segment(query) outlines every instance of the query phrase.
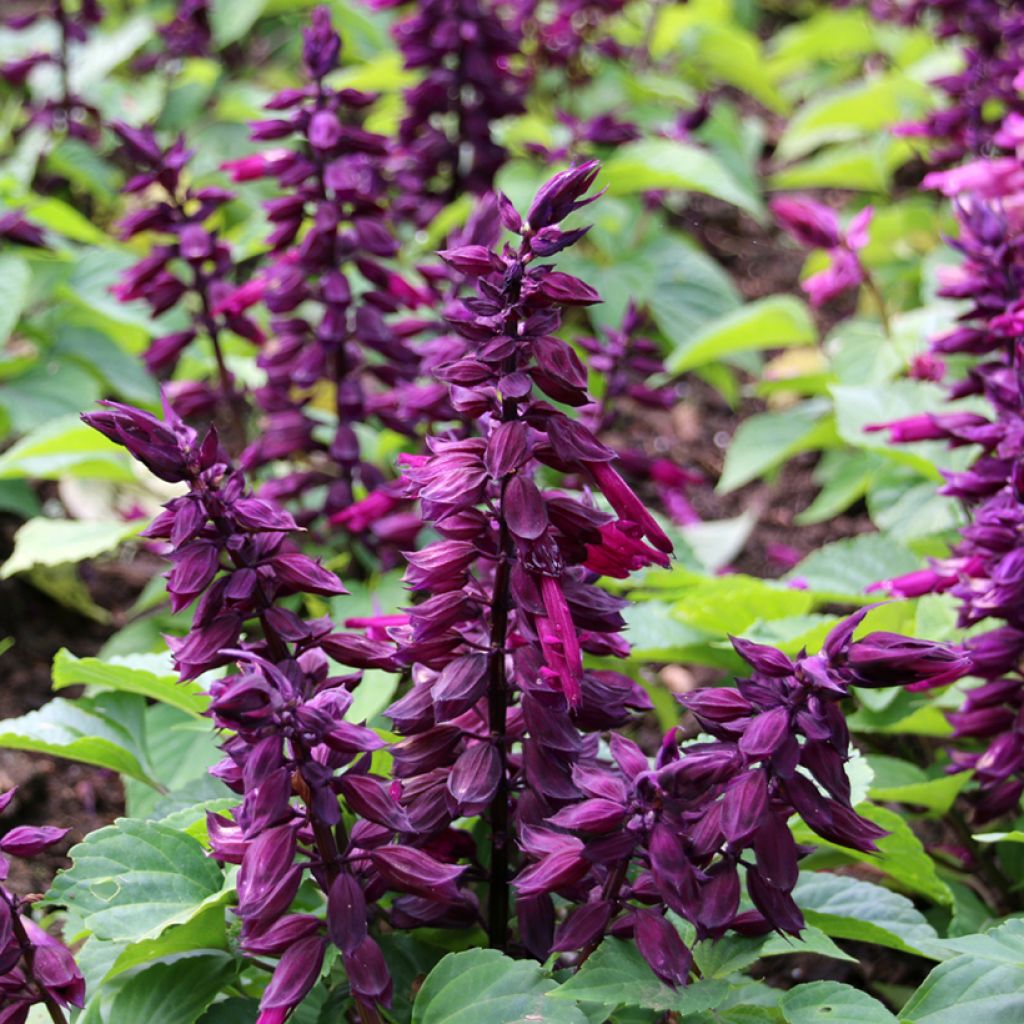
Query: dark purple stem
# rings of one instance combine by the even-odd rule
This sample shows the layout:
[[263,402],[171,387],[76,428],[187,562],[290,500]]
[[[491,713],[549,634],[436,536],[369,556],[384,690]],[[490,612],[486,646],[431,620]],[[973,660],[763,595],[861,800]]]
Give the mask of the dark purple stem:
[[0,894],[9,907],[13,933],[22,953],[27,975],[32,980],[49,1015],[54,1024],[67,1024],[67,1018],[62,1009],[43,985],[35,978],[35,950],[22,924],[17,903],[0,887]]

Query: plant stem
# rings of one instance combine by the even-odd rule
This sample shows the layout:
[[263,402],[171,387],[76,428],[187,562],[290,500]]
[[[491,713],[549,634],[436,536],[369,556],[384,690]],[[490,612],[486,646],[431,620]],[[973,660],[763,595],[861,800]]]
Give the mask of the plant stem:
[[873,276],[864,268],[864,284],[878,308],[883,331],[887,339],[891,340],[893,336],[891,321],[884,296]]
[[[510,580],[509,533],[502,511],[500,518],[499,548],[501,557],[496,570],[492,606],[491,640],[488,691],[488,711],[491,741],[498,753],[500,770],[498,786],[490,805],[490,882],[488,896],[488,930],[490,947],[504,951],[507,944],[509,909],[509,789],[506,729],[508,698],[505,648],[508,629]],[[502,505],[504,498],[506,477],[502,484]]]
[[21,920],[17,905],[4,895],[4,899],[9,905],[13,932],[21,950],[26,969],[26,973],[35,985],[53,1024],[67,1024],[67,1018],[62,1009],[44,985],[37,981],[35,974],[35,949],[26,932]]

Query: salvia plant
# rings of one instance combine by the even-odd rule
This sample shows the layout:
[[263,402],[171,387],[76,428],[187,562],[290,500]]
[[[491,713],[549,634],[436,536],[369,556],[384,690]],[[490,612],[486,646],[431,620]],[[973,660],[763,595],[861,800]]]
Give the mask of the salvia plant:
[[1013,3],[436,0],[352,3],[50,0],[12,5],[0,34],[0,712],[0,1024],[513,1024],[739,1024],[1008,1022],[1024,1015],[1019,848],[1024,838],[1024,564],[1020,553],[1024,128],[1021,14]]

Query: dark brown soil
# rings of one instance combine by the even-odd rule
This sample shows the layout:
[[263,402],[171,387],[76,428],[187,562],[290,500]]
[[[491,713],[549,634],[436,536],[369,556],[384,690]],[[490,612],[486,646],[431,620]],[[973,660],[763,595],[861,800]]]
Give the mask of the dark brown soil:
[[[111,772],[33,753],[0,749],[0,792],[16,785],[18,793],[0,822],[0,832],[18,825],[50,825],[72,829],[67,838],[52,852],[11,864],[10,885],[21,894],[45,890],[55,870],[67,863],[64,852],[90,832],[110,822],[124,807],[119,778]],[[95,654],[112,629],[69,610],[18,577],[0,581],[0,637],[12,637],[15,643],[0,659],[0,718],[14,718],[39,708],[50,699],[50,670],[53,657],[62,646],[81,656]],[[116,611],[127,606],[139,590],[137,572],[119,564],[100,564],[87,565],[85,573],[94,601]],[[14,524],[7,522],[3,528],[0,557],[7,558]]]

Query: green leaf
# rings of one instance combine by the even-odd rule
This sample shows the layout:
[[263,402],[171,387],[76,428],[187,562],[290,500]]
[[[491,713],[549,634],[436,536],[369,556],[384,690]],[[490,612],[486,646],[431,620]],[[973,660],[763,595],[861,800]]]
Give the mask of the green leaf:
[[849,858],[869,864],[890,877],[893,881],[912,892],[926,896],[941,905],[951,907],[954,902],[951,891],[938,875],[935,863],[925,850],[921,842],[901,816],[887,809],[864,803],[856,806],[857,813],[887,830],[889,834],[876,841],[878,854],[870,854],[848,849],[817,836],[802,821],[794,830],[799,842],[811,842],[823,847],[840,851]]
[[49,480],[58,479],[66,475],[89,479],[100,479],[132,483],[135,479],[124,449],[84,423],[75,415],[46,423],[20,439],[0,456],[0,479],[28,478]]
[[180,709],[199,719],[208,705],[209,699],[196,682],[181,683],[166,658],[158,655],[136,655],[103,661],[97,658],[79,658],[62,648],[54,658],[52,674],[54,690],[58,690],[75,685],[87,685],[110,690],[135,693]]
[[664,602],[656,601],[646,601],[629,604],[623,611],[627,624],[627,633],[632,649],[632,657],[639,661],[686,661],[697,657],[699,653],[715,637],[701,630],[695,629],[679,621],[674,615],[671,606]]
[[698,943],[694,950],[695,961],[704,979],[719,978],[724,979],[762,958],[778,956],[816,954],[834,959],[852,962],[857,961],[837,946],[824,932],[813,926],[808,926],[798,938],[774,934],[766,937],[748,937],[730,934],[716,940],[710,940]]
[[935,967],[903,1008],[900,1019],[909,1024],[962,1024],[966,1021],[974,1021],[980,1024],[1018,1024],[1024,1017],[1024,962],[1010,963],[969,955],[958,956]]
[[110,31],[102,31],[92,34],[88,41],[75,51],[70,68],[70,85],[76,94],[88,91],[94,84],[101,83],[108,74],[135,54],[139,49],[154,37],[154,24],[148,15],[139,14],[123,22]]
[[1016,830],[1004,832],[978,833],[971,836],[975,841],[985,843],[1007,842],[1016,843],[1024,843],[1024,831]]
[[792,159],[810,152],[825,143],[846,142],[877,134],[897,122],[911,120],[923,113],[929,104],[930,91],[928,87],[898,73],[894,72],[859,80],[816,96],[798,110],[790,120],[777,146],[779,159]]
[[705,363],[720,360],[737,352],[814,344],[816,331],[807,306],[800,300],[790,295],[775,295],[752,302],[706,326],[682,348],[678,348],[666,359],[666,368],[672,374],[680,373]]
[[120,953],[104,977],[104,981],[156,960],[200,950],[221,951],[228,949],[225,910],[223,906],[215,904],[207,907],[185,923],[167,928],[159,937],[130,944]]
[[654,1010],[698,1013],[720,1003],[729,989],[728,983],[716,980],[695,983],[682,990],[675,990],[657,979],[632,942],[607,937],[576,973],[552,993],[552,998],[614,1006],[625,1004]]
[[723,639],[729,634],[740,634],[747,630],[754,622],[803,614],[811,610],[813,599],[808,592],[748,576],[736,574],[702,580],[687,590],[673,608],[674,615],[688,625],[712,634],[717,634]]
[[269,0],[213,0],[210,15],[211,27],[215,44],[219,49],[237,41],[247,34],[266,8]]
[[939,940],[937,933],[907,897],[866,881],[825,872],[805,872],[801,873],[793,895],[807,922],[834,938],[866,942],[902,951],[936,958],[935,945]]
[[226,953],[204,954],[150,966],[134,975],[118,988],[102,1018],[110,1024],[133,1022],[140,1024],[193,1024],[211,1004],[224,987],[230,984],[239,973],[240,963]]
[[812,591],[831,595],[863,598],[865,589],[870,584],[919,569],[922,561],[906,547],[880,534],[863,534],[855,537],[833,542],[813,551],[788,574],[787,579],[799,578],[805,581]]
[[856,142],[831,145],[808,157],[775,172],[769,179],[770,186],[777,189],[838,188],[884,194],[889,190],[893,174],[897,168],[904,165],[914,154],[913,146],[906,140],[883,135],[873,139],[861,139]]
[[4,381],[0,387],[0,408],[6,411],[15,430],[22,433],[35,429],[59,417],[78,412],[93,405],[101,396],[101,388],[96,376],[75,362],[67,360],[46,360],[36,364],[19,376]]
[[724,165],[709,152],[693,144],[667,139],[646,139],[622,145],[604,165],[602,175],[611,196],[630,195],[653,190],[677,190],[705,193],[726,201],[759,218],[764,212],[760,197],[733,176]]
[[717,487],[718,493],[728,493],[775,469],[794,455],[800,452],[828,446],[834,443],[834,429],[827,415],[828,403],[813,399],[784,412],[756,414],[743,421],[732,438]]
[[819,981],[796,986],[785,994],[779,1004],[787,1024],[898,1024],[897,1019],[883,1004],[866,993],[851,986],[834,981]]
[[0,569],[0,578],[6,578],[37,566],[51,566],[79,562],[105,553],[120,545],[123,541],[139,533],[143,524],[135,522],[78,521],[36,518],[21,526],[16,533],[13,553]]
[[0,345],[5,343],[17,324],[28,300],[31,272],[29,264],[22,258],[12,253],[0,254]]
[[70,701],[59,698],[24,716],[0,721],[0,748],[33,751],[107,768],[150,785],[154,785],[143,765],[144,757],[138,749],[133,735],[121,724],[102,712],[89,700]]
[[877,773],[869,792],[871,799],[881,802],[892,802],[923,806],[938,814],[946,814],[971,777],[971,772],[944,774],[931,778],[915,765],[893,758],[872,756],[868,758]]
[[547,1022],[554,1024],[586,1024],[586,1017],[574,1006],[547,999],[546,994],[556,987],[556,983],[545,977],[537,965],[528,961],[510,959],[496,950],[474,949],[446,955],[429,973],[416,996],[412,1012],[411,1024],[523,1024]]
[[46,902],[66,906],[81,918],[86,928],[101,939],[136,942],[159,937],[168,926],[187,922],[208,903],[227,895],[222,893],[223,873],[195,839],[159,824],[124,818],[91,834],[69,853],[73,866],[58,875],[46,897]]

